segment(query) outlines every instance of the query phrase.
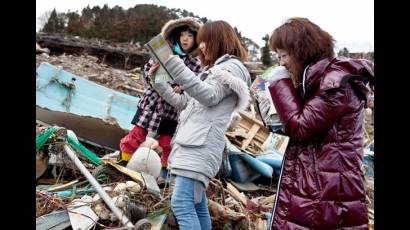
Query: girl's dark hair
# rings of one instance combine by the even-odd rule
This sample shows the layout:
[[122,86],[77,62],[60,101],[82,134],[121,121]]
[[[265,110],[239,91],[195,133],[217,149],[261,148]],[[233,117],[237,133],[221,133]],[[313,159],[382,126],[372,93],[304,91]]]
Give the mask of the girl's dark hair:
[[210,58],[210,60],[205,60],[204,55],[200,51],[200,59],[204,66],[212,66],[218,58],[225,54],[233,55],[239,58],[243,62],[247,61],[247,52],[245,48],[241,44],[240,40],[232,27],[226,22],[221,20],[219,21],[215,21],[209,22],[203,25],[198,32],[197,41],[198,45],[203,41],[206,45],[206,51]]
[[274,30],[269,40],[269,45],[272,50],[276,52],[278,49],[285,50],[293,60],[297,70],[297,76],[293,77],[300,79],[304,68],[310,64],[325,58],[334,58],[334,38],[327,32],[323,30],[318,26],[306,18],[296,17],[290,19]]
[[171,31],[169,36],[167,37],[170,38],[173,43],[177,42],[181,47],[180,41],[180,37],[182,32],[187,31],[188,31],[193,34],[194,38],[194,43],[192,47],[188,52],[188,53],[198,48],[198,44],[196,40],[197,34],[198,32],[191,29],[189,26],[185,25],[186,26],[180,26]]

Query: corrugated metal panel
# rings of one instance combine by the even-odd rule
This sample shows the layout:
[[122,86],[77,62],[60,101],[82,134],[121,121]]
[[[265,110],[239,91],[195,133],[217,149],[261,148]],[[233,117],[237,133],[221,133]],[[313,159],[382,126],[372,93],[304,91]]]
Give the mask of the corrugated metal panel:
[[132,128],[130,122],[134,115],[137,109],[137,105],[139,98],[115,91],[87,80],[58,68],[48,63],[43,63],[37,68],[36,85],[36,103],[39,107],[46,108],[53,111],[67,112],[83,116],[89,116],[107,121],[116,121],[121,128],[128,130]]

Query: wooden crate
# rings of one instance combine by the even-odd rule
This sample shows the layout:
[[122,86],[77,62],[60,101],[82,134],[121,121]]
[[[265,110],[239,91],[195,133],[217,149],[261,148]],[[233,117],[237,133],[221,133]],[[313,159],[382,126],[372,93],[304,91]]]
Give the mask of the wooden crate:
[[273,135],[269,131],[263,124],[262,122],[244,113],[240,113],[241,118],[238,124],[234,127],[234,131],[225,133],[230,141],[235,144],[243,150],[246,150],[256,155],[263,153],[263,149],[267,143],[269,135]]

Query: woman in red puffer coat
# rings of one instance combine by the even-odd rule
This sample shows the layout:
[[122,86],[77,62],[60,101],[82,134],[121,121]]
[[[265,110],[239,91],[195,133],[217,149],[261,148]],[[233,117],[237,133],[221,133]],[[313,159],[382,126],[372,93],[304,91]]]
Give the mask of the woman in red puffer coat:
[[363,111],[367,105],[370,87],[374,82],[373,63],[367,60],[352,59],[334,56],[334,40],[331,35],[306,18],[292,18],[273,31],[269,43],[271,49],[279,54],[280,66],[271,73],[269,90],[279,116],[284,126],[284,131],[291,139],[284,157],[278,190],[270,224],[271,229],[368,229],[368,216],[366,204],[364,176],[361,170],[364,140]]

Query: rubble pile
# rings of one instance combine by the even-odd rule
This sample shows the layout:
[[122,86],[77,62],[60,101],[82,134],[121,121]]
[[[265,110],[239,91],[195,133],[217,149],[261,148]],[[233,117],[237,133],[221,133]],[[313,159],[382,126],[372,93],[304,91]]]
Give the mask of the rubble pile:
[[[94,143],[78,140],[74,132],[63,127],[53,126],[37,121],[36,130],[36,205],[37,229],[48,229],[48,226],[57,226],[64,229],[70,226],[74,229],[101,229],[123,227],[131,222],[135,229],[179,229],[170,207],[170,199],[175,181],[173,177],[160,180],[147,172],[134,170],[119,163],[119,151],[108,149]],[[207,190],[208,206],[212,220],[212,229],[241,229],[262,230],[267,229],[276,195],[282,160],[289,141],[288,137],[271,132],[255,111],[256,105],[252,105],[245,113],[236,114],[225,135],[226,146],[220,171],[216,177],[211,181]],[[64,68],[64,70],[117,91],[130,95],[140,97],[144,91],[144,82],[141,75],[141,66],[128,70],[113,68],[94,56],[86,54],[64,54],[58,55],[37,45],[36,64],[37,68],[43,61]],[[366,180],[370,228],[374,229],[374,179],[372,162],[373,158],[373,100],[365,113],[366,146],[363,170]],[[260,63],[246,63],[253,75],[259,75],[261,71]],[[91,41],[73,37],[65,38],[68,42],[77,42],[84,46]],[[145,144],[149,149],[157,143],[151,138]],[[94,46],[109,46],[102,41],[92,41]],[[126,48],[109,43],[110,47],[119,49]],[[69,149],[73,151],[76,161],[70,156]]]
[[[60,160],[48,161],[47,170],[37,179],[36,204],[36,215],[38,222],[38,229],[43,229],[40,220],[50,218],[55,215],[61,215],[62,210],[68,213],[68,223],[60,220],[59,224],[69,224],[74,225],[75,221],[70,217],[70,213],[75,213],[77,202],[90,208],[87,215],[94,216],[94,224],[96,229],[122,227],[122,223],[78,169],[65,155],[62,147],[65,142],[60,133],[50,136],[37,152],[37,156],[44,152],[50,159],[55,158]],[[252,182],[253,189],[246,188],[245,183],[237,183],[223,173],[219,173],[216,178],[211,181],[207,190],[208,204],[212,220],[213,229],[247,229],[258,230],[267,229],[268,222],[275,200],[278,175],[270,179],[262,177]],[[102,175],[94,173],[99,166],[90,162],[81,150],[76,152],[82,163],[95,177],[109,196],[112,201],[128,218],[134,224],[141,222],[152,225],[158,224],[165,229],[178,229],[177,224],[170,208],[170,198],[172,193],[173,181],[158,183],[161,190],[159,194],[153,193],[138,180],[116,170],[117,177],[108,172]],[[235,126],[229,129],[233,132],[238,129],[246,130],[239,138],[237,148],[247,148],[243,143],[251,144],[261,138],[263,134],[254,133],[249,127],[254,126],[248,123],[254,119],[251,114],[242,114],[246,119],[238,121]],[[374,222],[373,199],[373,178],[365,177],[368,190],[369,220],[372,228]],[[102,159],[110,159],[115,162],[114,158],[118,156],[118,152],[114,153],[100,147],[82,143],[91,149]],[[38,123],[36,128],[37,138],[51,128]],[[278,140],[273,144],[267,145],[278,150],[288,143],[284,140]],[[257,157],[258,152],[247,152]],[[242,170],[249,170],[245,166]]]
[[92,38],[86,39],[88,38],[83,38],[78,36],[74,36],[66,34],[62,35],[56,34],[51,34],[40,32],[36,33],[36,40],[40,43],[44,43],[48,40],[58,41],[63,42],[74,44],[77,46],[82,47],[90,46],[103,48],[106,49],[113,49],[136,53],[139,52],[147,52],[147,49],[145,48],[138,42],[120,43],[102,39]]
[[143,66],[148,61],[149,57],[148,51],[138,43],[117,43],[94,39],[87,39],[59,34],[54,34],[36,33],[36,41],[42,48],[47,48],[50,54],[55,55],[60,55],[64,53],[76,55],[91,55],[97,57],[101,63],[107,64],[114,68],[117,68],[129,70],[134,68]]
[[[47,170],[37,179],[36,204],[36,216],[39,220],[50,215],[57,215],[62,209],[70,214],[70,207],[75,206],[76,202],[82,202],[90,208],[97,218],[95,221],[97,229],[122,226],[119,220],[102,200],[100,196],[69,159],[63,158],[64,152],[62,148],[65,142],[62,133],[55,132],[37,151],[37,155],[45,151],[51,159],[55,157],[63,159],[58,165],[53,161],[48,161]],[[268,185],[259,184],[255,191],[239,191],[228,177],[219,176],[211,181],[207,191],[210,213],[212,217],[213,229],[264,229],[267,225],[267,217],[273,206],[276,183]],[[138,181],[124,174],[120,177],[113,177],[113,173],[99,174],[92,173],[113,201],[133,223],[151,218],[156,215],[162,215],[168,218],[162,224],[170,229],[177,228],[170,206],[170,198],[173,187],[173,180],[160,184],[161,190],[160,195],[153,193]],[[82,151],[75,151],[84,166],[91,172],[95,172],[98,167],[87,159]],[[36,131],[38,139],[53,127],[37,123]],[[101,160],[105,157],[100,154],[106,152],[93,145]],[[70,168],[75,173],[69,173],[65,168]],[[72,225],[74,221],[70,218]]]

